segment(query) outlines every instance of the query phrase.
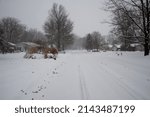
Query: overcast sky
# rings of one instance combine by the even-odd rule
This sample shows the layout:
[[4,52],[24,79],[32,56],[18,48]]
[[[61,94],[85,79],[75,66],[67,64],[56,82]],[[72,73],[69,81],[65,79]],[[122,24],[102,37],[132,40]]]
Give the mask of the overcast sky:
[[110,28],[108,24],[102,22],[109,20],[109,13],[102,10],[105,6],[104,7],[104,2],[107,0],[0,0],[0,19],[4,17],[10,16],[13,17],[18,18],[21,22],[23,24],[27,25],[28,28],[36,28],[41,31],[43,31],[43,25],[46,20],[48,16],[48,12],[52,7],[53,3],[55,3],[62,4],[65,8],[69,14],[69,18],[74,22],[74,33],[80,36],[84,36],[88,33],[90,33],[94,31],[98,31],[103,35],[107,35],[110,30]]

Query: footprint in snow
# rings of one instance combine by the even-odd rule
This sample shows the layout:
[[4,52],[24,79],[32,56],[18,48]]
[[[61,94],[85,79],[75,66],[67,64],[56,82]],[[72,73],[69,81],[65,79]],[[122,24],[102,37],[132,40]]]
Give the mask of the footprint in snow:
[[24,93],[24,90],[19,90],[23,93]]
[[43,99],[45,96],[46,95],[42,95]]
[[54,71],[53,70],[53,74],[58,74],[58,72]]
[[38,91],[32,91],[32,93],[38,93]]
[[41,91],[43,88],[43,86],[38,86],[38,91]]
[[27,94],[24,90],[20,90],[23,94],[27,95]]

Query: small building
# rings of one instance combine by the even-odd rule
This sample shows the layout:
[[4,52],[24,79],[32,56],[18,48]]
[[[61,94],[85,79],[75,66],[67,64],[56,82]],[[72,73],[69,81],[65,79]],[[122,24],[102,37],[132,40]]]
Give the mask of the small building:
[[112,47],[112,51],[120,51],[121,49],[121,44],[114,44]]
[[40,47],[40,45],[32,42],[22,42],[17,44],[17,49],[18,47],[21,52],[22,50],[22,52],[27,50],[32,47]]
[[8,42],[2,39],[0,39],[0,52],[4,54],[5,53],[13,53],[16,49],[16,45],[14,43]]
[[142,45],[138,43],[137,43],[130,44],[130,48],[129,46],[130,51],[143,51],[144,49],[143,45]]
[[109,49],[106,49],[111,51],[113,46],[114,45],[110,44],[109,43],[108,48]]

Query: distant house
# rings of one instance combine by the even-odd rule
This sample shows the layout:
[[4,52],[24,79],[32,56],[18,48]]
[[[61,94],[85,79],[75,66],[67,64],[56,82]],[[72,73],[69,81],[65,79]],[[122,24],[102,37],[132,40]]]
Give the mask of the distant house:
[[113,51],[120,51],[121,49],[121,44],[114,44],[111,49]]
[[19,50],[21,51],[25,51],[32,47],[40,47],[40,45],[32,42],[22,42],[17,44],[17,48],[21,49]]
[[16,44],[9,42],[7,42],[9,46],[14,47],[16,47]]
[[109,44],[108,46],[108,50],[112,50],[113,45]]
[[15,51],[16,49],[16,45],[14,43],[8,42],[2,39],[0,39],[0,52],[4,54],[5,53],[11,53]]
[[9,47],[14,49],[15,51],[16,49],[16,44],[9,42],[8,41],[8,45]]
[[129,50],[132,51],[143,51],[144,49],[143,45],[136,43],[132,43],[134,44],[130,44]]
[[103,45],[100,49],[104,51],[111,51],[113,46],[114,45],[108,44],[104,44],[106,45]]
[[51,44],[47,46],[50,48],[54,48],[52,47],[56,48],[58,47],[54,44]]

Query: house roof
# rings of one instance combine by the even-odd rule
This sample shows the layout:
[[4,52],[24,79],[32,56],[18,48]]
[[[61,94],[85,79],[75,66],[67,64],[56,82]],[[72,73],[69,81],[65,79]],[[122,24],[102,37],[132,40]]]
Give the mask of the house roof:
[[115,44],[114,46],[118,48],[121,48],[121,44]]
[[140,45],[142,45],[138,43],[134,43],[129,45],[132,47],[135,47]]
[[39,47],[41,45],[31,42],[22,42],[17,45],[24,45],[34,47]]
[[9,42],[7,42],[9,46],[11,46],[15,47],[16,45],[16,44]]
[[114,46],[110,44],[109,43],[108,47],[111,48]]

